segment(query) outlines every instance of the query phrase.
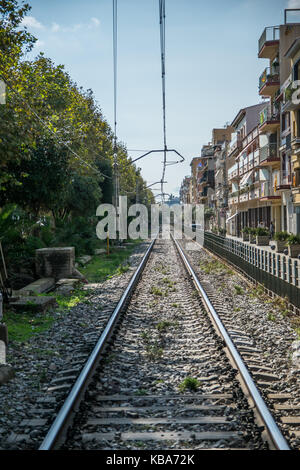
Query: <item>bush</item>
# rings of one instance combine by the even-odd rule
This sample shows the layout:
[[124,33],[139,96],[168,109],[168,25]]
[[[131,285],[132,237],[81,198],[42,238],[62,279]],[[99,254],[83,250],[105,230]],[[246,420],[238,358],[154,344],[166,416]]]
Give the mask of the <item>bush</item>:
[[256,235],[259,236],[268,236],[269,234],[269,233],[268,229],[259,227],[259,228],[256,229]]
[[285,231],[280,231],[282,232],[276,232],[274,236],[274,240],[277,241],[286,241],[289,237],[289,233]]
[[295,235],[291,234],[287,239],[287,244],[289,245],[293,245],[300,244],[300,237],[299,235]]

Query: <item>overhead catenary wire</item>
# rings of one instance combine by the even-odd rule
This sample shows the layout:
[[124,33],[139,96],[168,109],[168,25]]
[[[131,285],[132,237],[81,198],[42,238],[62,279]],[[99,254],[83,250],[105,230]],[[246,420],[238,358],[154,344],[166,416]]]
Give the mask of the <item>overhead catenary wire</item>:
[[113,163],[114,177],[114,203],[117,214],[118,212],[117,210],[118,206],[120,189],[119,184],[119,167],[118,163],[117,142],[117,74],[118,70],[117,69],[118,37],[118,12],[117,8],[118,8],[117,0],[112,0],[113,4],[113,97],[114,105],[113,103],[114,113],[114,138],[113,157],[114,165]]
[[160,29],[160,37],[161,59],[161,67],[162,89],[162,96],[163,118],[163,137],[164,149],[163,168],[161,182],[161,187],[162,199],[164,202],[164,181],[167,163],[167,157],[166,159],[167,151],[166,124],[166,98],[165,75],[165,16],[166,18],[165,11],[165,0],[159,0],[159,7]]

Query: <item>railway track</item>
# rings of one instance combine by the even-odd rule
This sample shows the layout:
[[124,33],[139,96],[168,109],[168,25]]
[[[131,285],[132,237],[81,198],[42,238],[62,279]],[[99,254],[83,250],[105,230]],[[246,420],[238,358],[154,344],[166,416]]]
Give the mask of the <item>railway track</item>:
[[158,240],[148,249],[141,266],[136,272],[64,404],[60,410],[39,450],[62,449],[95,449],[99,450],[146,449],[290,449],[243,363],[239,354],[230,344],[231,340],[222,328],[208,299],[200,298],[198,292],[201,287],[193,277],[182,249],[170,240]]

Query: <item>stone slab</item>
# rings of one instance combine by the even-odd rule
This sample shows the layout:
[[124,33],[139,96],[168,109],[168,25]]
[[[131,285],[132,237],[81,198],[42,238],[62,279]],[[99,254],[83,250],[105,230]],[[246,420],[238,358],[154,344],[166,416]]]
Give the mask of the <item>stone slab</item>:
[[42,278],[37,280],[21,289],[17,291],[15,291],[15,294],[21,296],[26,296],[35,294],[39,294],[43,293],[48,292],[54,287],[55,283],[55,282],[54,278],[49,277],[51,278]]
[[20,299],[14,301],[9,304],[13,309],[19,312],[43,312],[47,310],[51,307],[57,305],[55,297],[49,296],[43,296],[39,297],[33,296],[29,296],[25,297],[21,297]]
[[2,364],[6,364],[6,345],[4,341],[0,339],[0,365]]
[[88,263],[92,260],[92,256],[88,255],[84,255],[86,256],[83,256],[79,258],[78,257],[78,262],[82,265],[84,265]]
[[7,346],[8,342],[8,331],[7,327],[5,323],[0,323],[0,340],[4,342]]
[[0,364],[0,385],[5,383],[7,382],[14,377],[15,374],[13,368],[8,364]]
[[80,279],[64,278],[66,279],[59,279],[56,283],[56,287],[65,286],[71,286],[73,287],[80,283]]
[[95,255],[107,254],[105,253],[107,252],[106,249],[96,249],[94,252]]

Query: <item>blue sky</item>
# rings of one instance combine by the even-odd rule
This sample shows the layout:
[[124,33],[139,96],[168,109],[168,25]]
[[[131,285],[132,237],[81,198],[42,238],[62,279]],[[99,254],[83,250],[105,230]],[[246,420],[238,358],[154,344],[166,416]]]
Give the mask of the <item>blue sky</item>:
[[[240,108],[258,103],[258,79],[267,63],[257,57],[258,40],[265,27],[284,23],[284,7],[300,7],[300,0],[213,0],[209,2],[200,0],[166,0],[166,75],[167,139],[168,147],[175,149],[185,157],[185,163],[167,167],[165,191],[177,195],[183,178],[190,173],[190,160],[199,154],[202,146],[211,140],[211,129],[231,122]],[[31,56],[42,51],[57,64],[64,64],[66,70],[79,86],[92,89],[106,119],[113,125],[112,4],[111,0],[27,0],[32,7],[26,21],[29,30],[39,39]],[[118,0],[118,75],[117,132],[119,140],[123,141],[129,150],[146,150],[163,148],[161,78],[158,0]],[[153,154],[138,163],[148,184],[161,180],[162,154]],[[144,152],[128,152],[134,158]]]

